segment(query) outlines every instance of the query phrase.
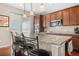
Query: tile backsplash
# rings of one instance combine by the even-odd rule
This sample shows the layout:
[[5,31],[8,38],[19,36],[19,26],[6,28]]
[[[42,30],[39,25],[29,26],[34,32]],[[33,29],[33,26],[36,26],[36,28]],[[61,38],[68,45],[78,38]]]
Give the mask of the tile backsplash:
[[46,30],[46,32],[55,33],[63,33],[70,34],[74,34],[74,29],[75,27],[79,27],[79,26],[59,26],[55,27],[48,27]]

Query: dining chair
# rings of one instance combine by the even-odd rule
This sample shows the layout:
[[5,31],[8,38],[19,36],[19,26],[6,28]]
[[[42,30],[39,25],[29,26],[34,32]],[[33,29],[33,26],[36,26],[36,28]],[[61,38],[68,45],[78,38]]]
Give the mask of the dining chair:
[[21,51],[23,48],[21,45],[21,43],[20,39],[22,39],[14,35],[12,31],[9,33],[11,33],[12,39],[12,45],[13,55],[16,56],[21,56],[21,54],[22,56]]

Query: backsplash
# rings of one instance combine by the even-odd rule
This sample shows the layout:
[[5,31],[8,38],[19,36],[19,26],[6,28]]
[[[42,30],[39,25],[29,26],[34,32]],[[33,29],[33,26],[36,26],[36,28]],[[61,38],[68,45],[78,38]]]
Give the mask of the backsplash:
[[79,27],[79,26],[59,26],[55,27],[48,27],[46,32],[48,32],[52,33],[50,32],[55,33],[63,33],[70,34],[74,34],[74,29],[75,27]]

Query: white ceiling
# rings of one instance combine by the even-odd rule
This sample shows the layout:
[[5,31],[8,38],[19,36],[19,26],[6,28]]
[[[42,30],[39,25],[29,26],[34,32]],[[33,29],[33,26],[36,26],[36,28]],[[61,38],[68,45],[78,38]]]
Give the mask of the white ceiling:
[[[46,3],[44,4],[45,8],[45,12],[40,12],[39,8],[40,4],[41,3],[33,3],[32,5],[33,7],[33,11],[36,12],[34,13],[39,15],[40,14],[45,14],[57,11],[65,8],[72,7],[72,6],[79,5],[79,3]],[[16,8],[21,9],[23,10],[24,6],[25,5],[22,3],[6,3],[6,5],[11,6]],[[31,4],[29,3],[24,4],[27,5],[26,6],[25,10],[26,8],[26,11],[30,11],[31,9]]]

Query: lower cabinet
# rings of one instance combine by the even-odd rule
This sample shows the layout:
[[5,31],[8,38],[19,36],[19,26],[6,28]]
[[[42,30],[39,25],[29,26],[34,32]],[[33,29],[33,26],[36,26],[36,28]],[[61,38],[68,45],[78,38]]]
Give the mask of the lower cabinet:
[[79,50],[79,36],[74,36],[70,39],[72,39],[72,43],[74,51],[75,50]]

